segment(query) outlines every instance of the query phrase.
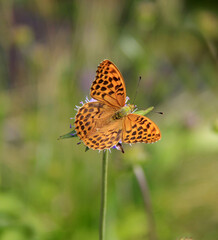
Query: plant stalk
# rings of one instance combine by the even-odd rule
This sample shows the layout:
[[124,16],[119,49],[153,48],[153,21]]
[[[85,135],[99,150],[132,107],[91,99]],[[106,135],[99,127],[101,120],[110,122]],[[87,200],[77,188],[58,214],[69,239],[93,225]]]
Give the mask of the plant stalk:
[[133,168],[133,170],[139,185],[143,198],[145,208],[147,217],[148,227],[148,239],[151,240],[157,240],[157,236],[156,231],[155,222],[153,214],[151,201],[146,176],[141,166],[139,165],[135,165]]
[[103,153],[102,171],[102,184],[101,201],[100,217],[99,232],[99,240],[104,240],[105,238],[105,225],[106,217],[107,193],[107,184],[108,166],[108,150],[104,150]]

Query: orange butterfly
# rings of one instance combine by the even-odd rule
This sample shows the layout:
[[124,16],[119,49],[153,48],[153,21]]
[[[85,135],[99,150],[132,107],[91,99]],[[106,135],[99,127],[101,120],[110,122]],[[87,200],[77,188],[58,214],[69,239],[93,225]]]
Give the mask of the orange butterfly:
[[75,118],[75,128],[77,135],[83,142],[89,148],[101,150],[108,149],[114,146],[121,146],[121,150],[123,151],[120,142],[127,143],[138,143],[136,142],[152,143],[160,140],[161,134],[159,129],[156,124],[146,117],[144,116],[132,113],[135,107],[134,105],[128,104],[126,106],[126,89],[123,77],[117,67],[109,60],[104,60],[98,67],[96,77],[92,84],[90,95],[95,100],[84,104],[81,108],[79,108]]

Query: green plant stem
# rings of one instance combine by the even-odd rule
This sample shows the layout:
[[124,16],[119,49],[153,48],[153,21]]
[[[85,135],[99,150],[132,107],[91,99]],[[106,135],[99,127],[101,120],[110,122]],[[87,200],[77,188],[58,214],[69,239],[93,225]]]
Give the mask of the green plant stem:
[[103,153],[102,171],[102,184],[101,201],[100,219],[99,230],[99,240],[104,240],[105,238],[105,223],[106,213],[107,195],[107,184],[108,166],[108,150],[104,150]]
[[145,173],[140,165],[135,165],[133,168],[134,173],[138,182],[143,198],[145,208],[147,217],[148,227],[148,239],[151,240],[157,240],[156,228],[155,227],[155,222],[152,210],[152,206],[150,198],[149,190]]

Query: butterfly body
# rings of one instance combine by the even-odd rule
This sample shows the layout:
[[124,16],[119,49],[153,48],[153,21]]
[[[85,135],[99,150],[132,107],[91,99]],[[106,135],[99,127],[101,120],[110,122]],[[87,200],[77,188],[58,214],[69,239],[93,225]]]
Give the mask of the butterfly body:
[[121,141],[125,143],[133,143],[140,142],[151,143],[160,139],[161,134],[158,128],[151,120],[146,117],[132,113],[135,107],[133,104],[126,104],[126,90],[123,78],[117,67],[109,60],[104,60],[98,67],[96,77],[91,87],[91,97],[96,100],[84,104],[77,112],[75,120],[75,128],[77,135],[83,142],[89,148],[101,150],[108,149],[116,145]]
[[134,110],[135,106],[131,104],[127,104],[129,105],[123,107],[112,116],[112,117],[114,120],[123,118],[124,117],[130,113]]

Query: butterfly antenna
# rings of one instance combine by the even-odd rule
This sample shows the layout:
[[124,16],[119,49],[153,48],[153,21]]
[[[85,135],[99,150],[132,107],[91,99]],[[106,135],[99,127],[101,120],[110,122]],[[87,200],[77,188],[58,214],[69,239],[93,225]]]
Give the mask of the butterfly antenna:
[[141,80],[141,76],[139,76],[139,78],[137,86],[135,93],[135,94],[133,101],[133,105],[135,102],[138,91],[139,85]]
[[163,112],[155,111],[155,113],[163,115],[164,113]]

